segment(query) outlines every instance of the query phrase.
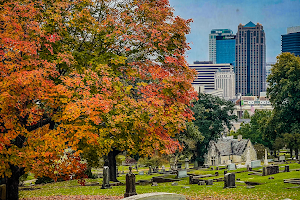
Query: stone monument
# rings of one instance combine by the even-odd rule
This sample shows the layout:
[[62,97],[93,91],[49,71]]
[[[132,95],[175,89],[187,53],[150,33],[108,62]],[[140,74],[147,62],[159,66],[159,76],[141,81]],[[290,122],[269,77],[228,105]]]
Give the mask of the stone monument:
[[185,160],[185,169],[187,169],[188,171],[189,167],[189,159],[187,157]]
[[250,151],[250,150],[249,146],[247,151],[246,158],[246,164],[245,162],[246,167],[251,165]]
[[103,183],[101,189],[106,189],[111,188],[109,182],[110,179],[109,174],[109,168],[108,166],[104,166],[103,171]]
[[265,154],[264,161],[264,166],[268,166],[267,152],[266,148],[265,150]]
[[124,194],[124,198],[135,195],[137,195],[135,187],[135,174],[132,173],[132,167],[129,167],[129,171],[126,175],[126,193]]
[[233,188],[237,187],[235,185],[235,174],[231,173],[227,173],[226,175],[225,173],[224,180],[224,188]]

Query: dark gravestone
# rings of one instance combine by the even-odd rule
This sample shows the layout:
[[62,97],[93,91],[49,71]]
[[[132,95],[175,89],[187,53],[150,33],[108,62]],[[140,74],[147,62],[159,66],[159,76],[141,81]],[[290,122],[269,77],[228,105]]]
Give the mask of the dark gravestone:
[[204,181],[206,182],[206,185],[213,185],[213,180],[212,179]]
[[152,168],[153,167],[149,166],[149,170],[148,174],[151,174],[152,172]]
[[219,172],[215,172],[215,176],[219,176]]
[[224,175],[227,174],[227,170],[224,170]]
[[267,166],[266,168],[267,174],[265,175],[270,175],[279,173],[279,166]]
[[108,166],[104,166],[103,171],[103,183],[101,189],[106,189],[111,188],[109,182],[110,179],[109,174],[109,168]]
[[181,169],[182,163],[177,163],[177,168],[180,169]]
[[124,194],[124,198],[135,195],[137,195],[135,187],[135,174],[132,173],[131,170],[132,172],[132,167],[129,167],[129,173],[126,174],[126,193]]
[[199,180],[198,185],[205,185],[205,181],[200,181]]
[[284,172],[289,172],[290,170],[289,169],[289,165],[286,165],[285,168]]
[[235,174],[231,173],[227,173],[226,175],[225,173],[224,182],[224,188],[233,188],[237,187],[235,185]]

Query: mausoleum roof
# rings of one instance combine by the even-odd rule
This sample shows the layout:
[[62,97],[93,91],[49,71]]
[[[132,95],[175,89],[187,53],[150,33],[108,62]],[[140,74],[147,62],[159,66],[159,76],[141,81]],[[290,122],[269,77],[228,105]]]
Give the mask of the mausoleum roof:
[[246,148],[248,143],[249,139],[242,139],[239,141],[238,139],[234,139],[222,138],[218,140],[215,145],[216,145],[216,147],[220,153],[221,156],[232,155],[242,155]]

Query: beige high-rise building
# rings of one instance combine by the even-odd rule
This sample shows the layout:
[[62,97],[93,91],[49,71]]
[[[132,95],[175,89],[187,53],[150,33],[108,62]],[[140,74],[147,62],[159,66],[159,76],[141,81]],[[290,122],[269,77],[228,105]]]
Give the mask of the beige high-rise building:
[[240,24],[238,27],[238,31],[236,35],[236,93],[239,93],[243,95],[250,95],[259,96],[260,92],[266,91],[266,44],[265,33],[261,24],[257,23],[256,25],[250,21],[250,22],[245,25]]

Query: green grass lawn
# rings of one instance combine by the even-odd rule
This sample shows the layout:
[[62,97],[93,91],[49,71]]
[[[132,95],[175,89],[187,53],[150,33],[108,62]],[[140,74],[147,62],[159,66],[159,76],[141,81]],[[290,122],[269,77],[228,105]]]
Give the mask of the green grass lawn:
[[[267,176],[248,175],[248,172],[236,173],[236,179],[238,178],[242,181],[248,181],[261,183],[261,185],[256,185],[255,188],[248,189],[245,183],[236,182],[236,188],[224,189],[224,182],[216,182],[211,186],[201,186],[194,184],[189,186],[188,178],[184,178],[179,181],[177,186],[172,186],[171,183],[159,183],[158,186],[154,187],[150,185],[136,185],[137,194],[155,192],[168,192],[182,194],[188,196],[192,199],[212,198],[215,199],[283,199],[287,198],[292,199],[300,199],[300,188],[285,189],[289,187],[294,187],[298,185],[284,183],[283,180],[290,178],[300,178],[300,171],[293,171],[286,173],[281,173]],[[62,195],[100,195],[119,196],[123,196],[125,192],[125,186],[115,186],[110,189],[101,189],[102,179],[87,179],[87,185],[91,183],[100,183],[96,186],[81,186],[74,180],[33,186],[31,190],[24,190],[20,187],[20,198],[43,196]],[[188,173],[199,174],[213,174],[217,171],[207,169],[205,170],[192,170]],[[136,181],[143,179],[144,180],[150,180],[154,175],[151,176],[147,175],[136,175]],[[300,169],[300,164],[293,163],[295,164],[289,164],[291,169]],[[123,175],[118,178],[121,182],[125,183],[125,175]],[[223,170],[218,170],[219,174],[219,177],[223,177]],[[207,179],[218,178],[216,177],[209,177]],[[191,188],[183,188],[183,186],[188,186]],[[267,179],[271,176],[275,179]],[[280,170],[285,169],[281,167]]]

